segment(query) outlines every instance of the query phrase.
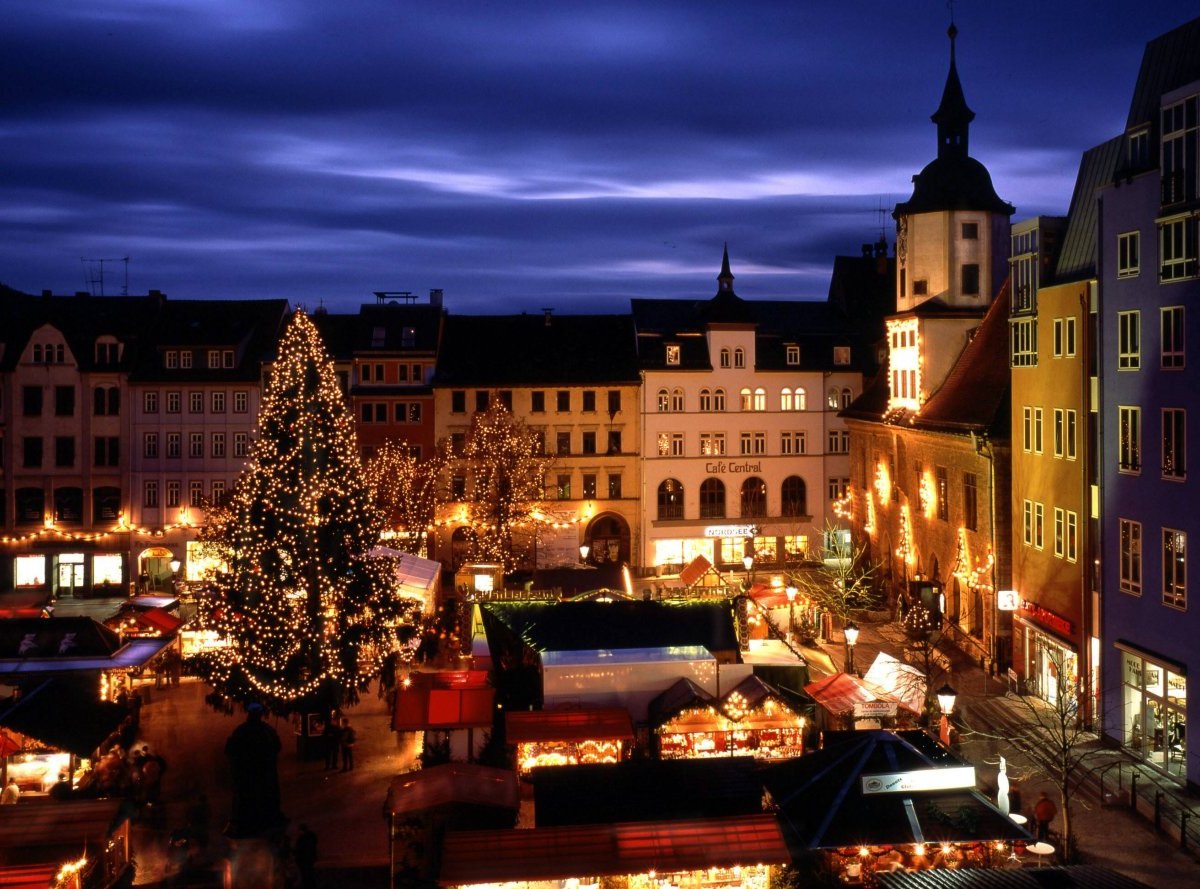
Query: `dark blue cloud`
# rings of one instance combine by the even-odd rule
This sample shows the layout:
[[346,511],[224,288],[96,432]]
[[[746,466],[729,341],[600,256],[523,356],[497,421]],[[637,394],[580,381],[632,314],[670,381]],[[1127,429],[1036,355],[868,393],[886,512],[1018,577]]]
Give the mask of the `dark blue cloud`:
[[[942,0],[845,4],[751,0],[740,2],[402,2],[391,0],[72,0],[56,3],[8,0],[0,72],[6,98],[0,117],[5,162],[0,167],[0,280],[26,291],[79,289],[86,278],[81,258],[130,256],[130,289],[158,287],[178,297],[278,296],[349,310],[376,290],[445,288],[448,307],[461,312],[554,305],[562,310],[624,309],[632,296],[703,296],[713,289],[722,243],[730,242],[740,292],[749,297],[823,297],[833,257],[875,240],[935,147],[931,123],[946,72],[948,11]],[[1080,152],[1120,131],[1143,45],[1184,18],[1176,3],[1149,0],[1131,17],[1127,3],[958,2],[958,68],[976,118],[971,147],[1020,216],[1065,212]]]

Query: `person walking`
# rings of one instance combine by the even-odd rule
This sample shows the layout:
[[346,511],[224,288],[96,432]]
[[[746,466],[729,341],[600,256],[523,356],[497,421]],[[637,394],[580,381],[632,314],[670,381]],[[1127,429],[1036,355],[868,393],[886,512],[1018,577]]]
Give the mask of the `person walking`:
[[335,711],[326,718],[322,734],[325,756],[325,770],[335,770],[338,766],[341,728]]
[[293,856],[299,875],[301,889],[315,889],[316,885],[315,866],[317,855],[318,840],[316,835],[307,824],[301,824],[293,849]]
[[341,771],[349,771],[354,769],[354,750],[356,743],[356,733],[348,717],[343,717],[341,721],[341,728],[339,742],[342,764]]
[[15,778],[10,776],[8,783],[0,793],[0,805],[14,805],[18,803],[21,793]]
[[1046,790],[1039,793],[1039,798],[1034,808],[1034,814],[1037,825],[1037,841],[1042,842],[1048,842],[1050,824],[1058,812],[1054,803],[1047,795]]

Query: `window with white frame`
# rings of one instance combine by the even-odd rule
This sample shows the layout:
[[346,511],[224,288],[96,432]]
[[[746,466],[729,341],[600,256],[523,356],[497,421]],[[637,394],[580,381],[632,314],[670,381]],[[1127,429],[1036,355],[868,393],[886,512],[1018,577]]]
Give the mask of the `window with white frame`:
[[1022,411],[1022,448],[1024,452],[1028,453],[1032,451],[1032,421],[1033,409],[1029,406],[1023,406]]
[[1136,370],[1140,368],[1140,310],[1118,312],[1118,370]]
[[166,432],[165,444],[166,457],[170,459],[176,459],[181,458],[181,449],[182,435],[178,432]]
[[1028,367],[1037,366],[1037,333],[1036,318],[1021,318],[1012,320],[1011,327],[1011,350],[1010,359],[1012,367]]
[[215,414],[221,413],[225,413],[226,407],[226,393],[222,391],[214,391],[210,393],[210,411]]
[[1120,278],[1136,276],[1140,270],[1140,232],[1134,231],[1118,234],[1118,240],[1117,273]]
[[1053,453],[1056,458],[1063,458],[1065,449],[1064,443],[1065,431],[1065,409],[1055,408],[1054,413],[1053,444]]
[[1185,306],[1163,307],[1160,311],[1161,336],[1160,357],[1160,368],[1175,370],[1185,368]]
[[1136,595],[1141,595],[1142,589],[1142,526],[1140,522],[1126,519],[1119,519],[1120,550],[1120,577],[1119,586],[1121,591]]
[[189,412],[196,414],[204,413],[204,393],[199,391],[194,391],[189,393]]
[[726,437],[724,432],[700,432],[700,453],[704,456],[717,456],[726,454]]
[[1034,538],[1033,533],[1033,501],[1026,498],[1023,502],[1023,521],[1022,525],[1023,533],[1023,542],[1025,546],[1032,546]]
[[850,479],[845,477],[828,478],[828,496],[831,501],[837,501],[843,499],[847,494],[849,489]]
[[1033,532],[1034,546],[1040,550],[1044,548],[1044,505],[1040,502],[1035,501],[1033,513]]
[[1187,588],[1186,584],[1187,566],[1186,557],[1187,533],[1178,529],[1162,528],[1162,545],[1163,603],[1168,606],[1182,609],[1186,607],[1187,599]]
[[726,394],[724,388],[718,388],[713,390],[713,412],[724,412],[726,409]]
[[1186,425],[1186,410],[1181,408],[1163,408],[1162,413],[1162,477],[1166,479],[1182,480],[1186,478],[1187,466]]
[[798,366],[800,363],[800,349],[799,345],[787,345],[785,349],[786,355],[785,361],[788,366]]
[[1197,276],[1197,219],[1191,215],[1163,222],[1160,226],[1160,278],[1162,282],[1167,282],[1190,279]]
[[1141,408],[1134,406],[1118,406],[1118,415],[1119,441],[1118,443],[1119,471],[1127,473],[1133,473],[1140,472],[1141,466],[1140,434],[1141,430]]
[[159,400],[158,391],[145,391],[143,395],[143,412],[147,414],[158,413],[159,407]]
[[784,455],[801,455],[806,454],[806,432],[802,431],[783,431],[781,434],[781,442],[780,453]]
[[158,482],[154,480],[146,480],[143,486],[143,507],[148,508],[158,508],[158,493],[159,489]]
[[1054,318],[1053,327],[1053,357],[1057,358],[1068,357],[1074,357],[1076,353],[1076,318],[1072,317]]
[[194,432],[189,434],[189,458],[201,458],[204,456],[203,437],[203,432]]
[[1078,514],[1073,511],[1067,511],[1066,515],[1065,544],[1065,557],[1068,562],[1076,562],[1078,558]]
[[179,353],[175,350],[167,350],[164,354],[164,365],[166,369],[177,369],[179,365]]
[[699,410],[702,412],[712,412],[712,393],[710,389],[706,388],[702,388],[699,393]]
[[734,369],[745,368],[745,351],[740,347],[735,349],[733,355]]
[[189,350],[184,350],[180,352],[179,359],[179,367],[182,369],[191,369],[193,366],[193,353]]
[[208,369],[220,369],[221,365],[221,354],[220,350],[208,350],[207,355]]
[[182,483],[178,480],[167,480],[165,487],[165,505],[169,508],[178,508],[181,504]]
[[684,434],[681,432],[670,433],[670,456],[684,456],[685,451],[684,444]]
[[685,399],[683,389],[678,387],[672,390],[670,402],[670,408],[672,412],[683,412],[685,408]]
[[143,438],[143,457],[152,459],[158,457],[158,432],[145,432]]
[[1077,412],[1073,409],[1067,409],[1066,414],[1064,431],[1063,435],[1064,439],[1064,454],[1067,460],[1075,460],[1077,457]]
[[681,350],[679,345],[667,345],[665,348],[665,359],[667,365],[679,365],[681,361]]
[[833,362],[835,366],[848,366],[851,362],[851,346],[833,346]]
[[662,388],[657,391],[656,398],[657,412],[669,412],[670,408],[670,397],[669,392],[666,388]]
[[200,508],[204,506],[204,484],[202,480],[194,480],[189,482],[189,506],[196,508]]
[[720,368],[729,368],[731,365],[731,353],[729,348],[725,347],[720,350],[719,356]]
[[225,457],[226,447],[226,440],[224,432],[213,432],[211,436],[210,447],[211,457],[220,459]]
[[849,452],[849,432],[846,430],[831,430],[828,432],[827,449],[830,454],[840,454]]
[[1043,410],[1040,406],[1033,408],[1033,432],[1032,451],[1037,454],[1043,453]]
[[1055,557],[1062,558],[1065,556],[1065,540],[1066,510],[1055,506],[1053,515],[1054,531],[1054,545],[1053,549]]
[[177,414],[181,412],[182,393],[175,391],[168,391],[166,394],[166,413]]
[[248,456],[249,435],[245,432],[235,432],[233,435],[233,456],[240,458]]

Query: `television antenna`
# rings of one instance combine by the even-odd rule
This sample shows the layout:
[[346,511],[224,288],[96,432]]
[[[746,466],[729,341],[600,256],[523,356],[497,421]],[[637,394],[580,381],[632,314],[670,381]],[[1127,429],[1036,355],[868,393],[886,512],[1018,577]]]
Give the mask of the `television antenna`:
[[129,275],[128,270],[130,257],[126,256],[119,258],[103,258],[95,259],[81,258],[84,270],[85,284],[92,296],[105,296],[104,268],[105,264],[119,262],[124,264],[124,277],[121,294],[123,296],[128,296],[129,288]]

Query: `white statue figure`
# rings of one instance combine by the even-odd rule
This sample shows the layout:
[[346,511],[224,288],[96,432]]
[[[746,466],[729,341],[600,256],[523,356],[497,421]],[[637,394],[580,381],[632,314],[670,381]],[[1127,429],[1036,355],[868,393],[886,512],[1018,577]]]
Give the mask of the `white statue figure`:
[[1010,815],[1009,785],[1009,781],[1006,770],[1006,759],[1001,755],[999,762],[997,801],[997,806],[1002,814],[1006,816]]

